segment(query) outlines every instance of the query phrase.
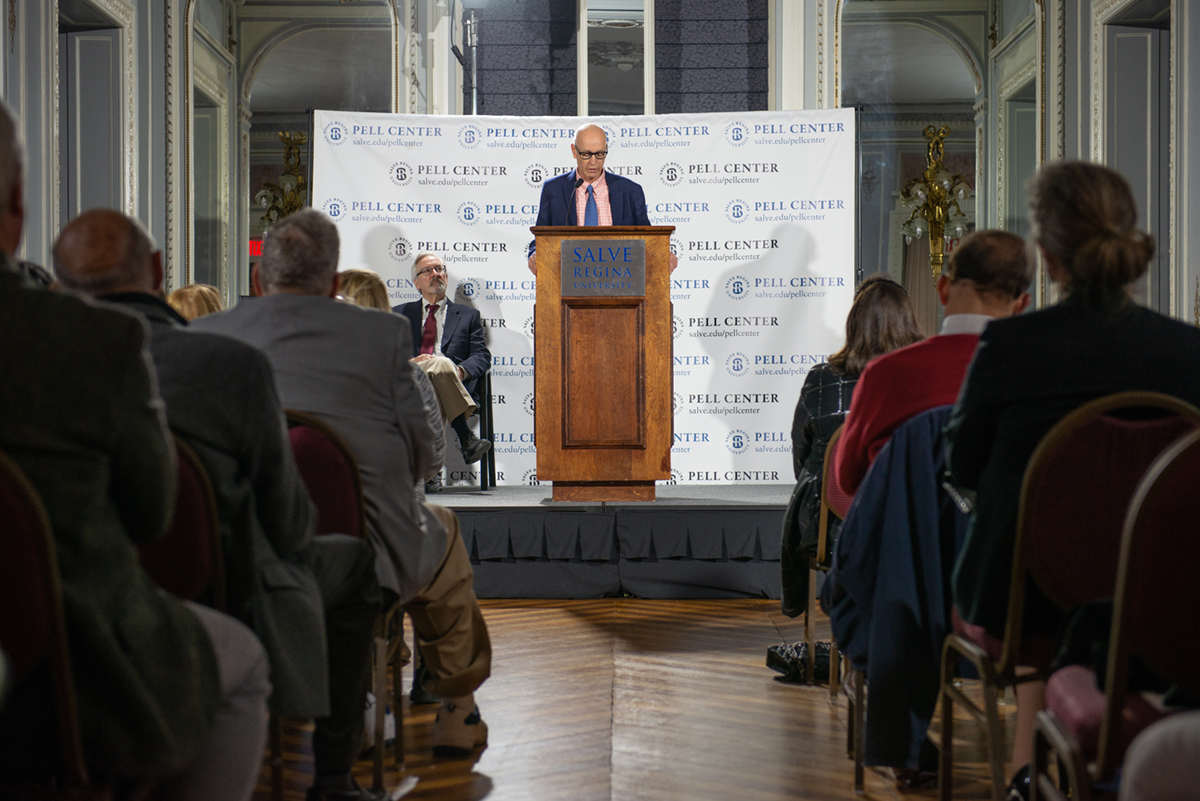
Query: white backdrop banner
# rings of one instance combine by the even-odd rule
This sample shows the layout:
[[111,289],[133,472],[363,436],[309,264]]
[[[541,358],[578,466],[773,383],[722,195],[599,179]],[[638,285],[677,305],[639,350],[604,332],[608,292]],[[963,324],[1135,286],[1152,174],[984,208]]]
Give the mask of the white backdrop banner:
[[[853,109],[824,110],[593,118],[608,134],[607,170],[642,184],[652,225],[676,225],[671,244],[680,262],[671,279],[674,323],[674,484],[792,483],[790,436],[793,413],[806,372],[843,345],[845,317],[852,300],[855,257],[855,134]],[[448,264],[451,299],[480,310],[493,359],[493,402],[498,484],[535,484],[533,400],[535,278],[527,270],[525,254],[537,216],[542,182],[575,167],[570,148],[579,119],[555,117],[450,117],[316,111],[313,156],[313,204],[335,220],[341,235],[341,269],[368,268],[384,276],[393,305],[417,299],[410,268],[415,254],[432,250]],[[477,475],[459,461],[449,466],[451,483],[473,483]]]

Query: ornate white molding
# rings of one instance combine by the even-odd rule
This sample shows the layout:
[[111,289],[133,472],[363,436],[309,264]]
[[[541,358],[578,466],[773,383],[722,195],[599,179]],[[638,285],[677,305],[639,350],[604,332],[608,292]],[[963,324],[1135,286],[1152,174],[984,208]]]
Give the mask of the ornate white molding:
[[[826,56],[825,51],[825,41],[826,19],[825,0],[817,0],[816,9],[816,108],[825,108],[826,104],[825,69]],[[841,13],[842,0],[837,0],[834,12],[834,27],[833,68],[835,103],[838,79],[838,32],[837,28]]]
[[1056,147],[1055,156],[1057,160],[1062,160],[1065,156],[1066,132],[1065,113],[1066,99],[1066,21],[1065,0],[1058,0],[1056,7],[1057,50],[1056,55],[1056,106],[1055,110],[1056,128]]
[[165,227],[163,253],[165,287],[173,289],[183,285],[175,282],[175,229],[176,207],[175,162],[176,138],[174,107],[174,87],[178,76],[174,59],[174,38],[176,34],[173,25],[177,10],[175,0],[164,0],[165,48],[165,141],[165,152],[166,160],[164,210],[165,214]]
[[1093,161],[1102,162],[1104,153],[1104,137],[1103,132],[1106,107],[1106,95],[1105,91],[1107,62],[1105,53],[1103,29],[1118,13],[1138,0],[1096,0],[1092,6],[1092,33],[1091,37],[1092,57],[1092,72],[1091,76],[1092,94],[1091,100],[1092,116],[1092,140],[1091,157]]
[[[1186,18],[1188,3],[1172,3],[1172,14],[1176,16],[1172,21],[1170,40],[1169,113],[1168,197],[1169,208],[1167,255],[1168,273],[1168,312],[1176,315],[1181,314],[1179,273],[1187,268],[1178,264],[1177,256],[1181,238],[1186,237],[1186,222],[1175,211],[1185,201],[1181,194],[1181,174],[1178,169],[1177,149],[1179,140],[1177,109],[1180,89],[1176,76],[1179,66],[1177,43],[1184,30],[1179,18]],[[1105,125],[1107,118],[1107,60],[1104,27],[1138,0],[1095,0],[1092,5],[1091,58],[1092,67],[1091,80],[1092,135],[1091,146],[1091,159],[1102,164],[1105,159]]]
[[1038,65],[1036,61],[1030,60],[1013,73],[998,88],[998,94],[1001,102],[1011,98],[1015,91],[1029,82],[1037,72]]

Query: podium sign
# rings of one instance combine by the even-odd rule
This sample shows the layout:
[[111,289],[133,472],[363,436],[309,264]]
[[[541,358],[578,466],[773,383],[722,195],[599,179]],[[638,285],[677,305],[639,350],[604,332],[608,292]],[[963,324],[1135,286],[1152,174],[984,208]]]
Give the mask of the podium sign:
[[669,239],[673,226],[640,227],[534,227],[537,244],[537,302],[535,308],[535,432],[538,480],[552,483],[554,501],[647,501],[655,498],[655,481],[669,479],[673,426],[672,328],[669,274]]
[[645,296],[645,240],[563,239],[561,247],[561,296]]

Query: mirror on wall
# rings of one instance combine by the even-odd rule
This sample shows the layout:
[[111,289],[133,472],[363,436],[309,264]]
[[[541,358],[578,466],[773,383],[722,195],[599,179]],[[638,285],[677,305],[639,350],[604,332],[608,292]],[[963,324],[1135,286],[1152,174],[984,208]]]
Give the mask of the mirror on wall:
[[[906,183],[925,172],[929,147],[922,133],[928,126],[950,128],[944,142],[943,161],[948,174],[962,176],[969,189],[968,197],[958,202],[971,230],[974,226],[973,193],[976,181],[976,125],[974,105],[980,92],[979,55],[984,43],[974,40],[971,30],[987,28],[976,24],[986,10],[948,17],[943,13],[880,10],[890,4],[858,0],[847,0],[842,6],[839,43],[839,105],[859,107],[860,113],[860,266],[863,276],[885,271],[908,289],[925,334],[936,334],[940,321],[940,306],[936,298],[930,264],[930,243],[927,231],[921,238],[907,237],[903,229],[913,213],[900,199]],[[958,242],[954,238],[943,243],[948,251]]]
[[[248,44],[255,65],[247,87],[250,113],[248,187],[243,202],[249,220],[250,264],[256,262],[265,226],[261,192],[271,184],[279,185],[285,170],[285,147],[279,133],[309,135],[310,109],[391,112],[393,91],[392,83],[393,9],[391,0],[364,0],[338,7],[299,3],[286,5],[248,1],[238,11],[242,19],[254,18],[257,13],[277,20],[280,13],[287,15],[288,24],[275,27],[269,37]],[[311,143],[300,149],[301,168],[307,179],[310,164]]]
[[638,115],[645,113],[645,0],[587,0],[587,65],[588,111],[590,115]]
[[223,239],[227,234],[227,220],[222,207],[222,177],[221,162],[223,154],[221,128],[224,121],[221,116],[221,103],[197,88],[193,95],[193,222],[194,226],[192,282],[220,287],[222,283],[221,267],[224,260]]

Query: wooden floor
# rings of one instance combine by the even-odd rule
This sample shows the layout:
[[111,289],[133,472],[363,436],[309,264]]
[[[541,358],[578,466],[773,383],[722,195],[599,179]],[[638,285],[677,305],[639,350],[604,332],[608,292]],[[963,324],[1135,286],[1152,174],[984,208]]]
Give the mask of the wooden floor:
[[[393,789],[406,774],[419,777],[410,799],[487,799],[522,801],[660,799],[854,799],[852,763],[845,757],[845,695],[832,704],[825,689],[777,683],[763,662],[767,645],[802,639],[802,619],[788,620],[773,601],[656,601],[613,599],[597,601],[483,601],[494,650],[492,677],[476,694],[490,733],[490,745],[472,760],[432,760],[430,742],[435,705],[405,709],[408,755],[405,772],[388,770],[386,785]],[[981,752],[978,726],[965,722],[955,727],[960,739],[955,798],[987,798]],[[286,798],[300,800],[311,779],[312,762],[307,730],[295,726],[285,733]],[[901,792],[888,776],[868,769],[864,796],[875,799],[934,798],[935,790]],[[370,786],[370,761],[360,761],[355,770],[364,786]],[[270,799],[265,774],[255,799]]]

